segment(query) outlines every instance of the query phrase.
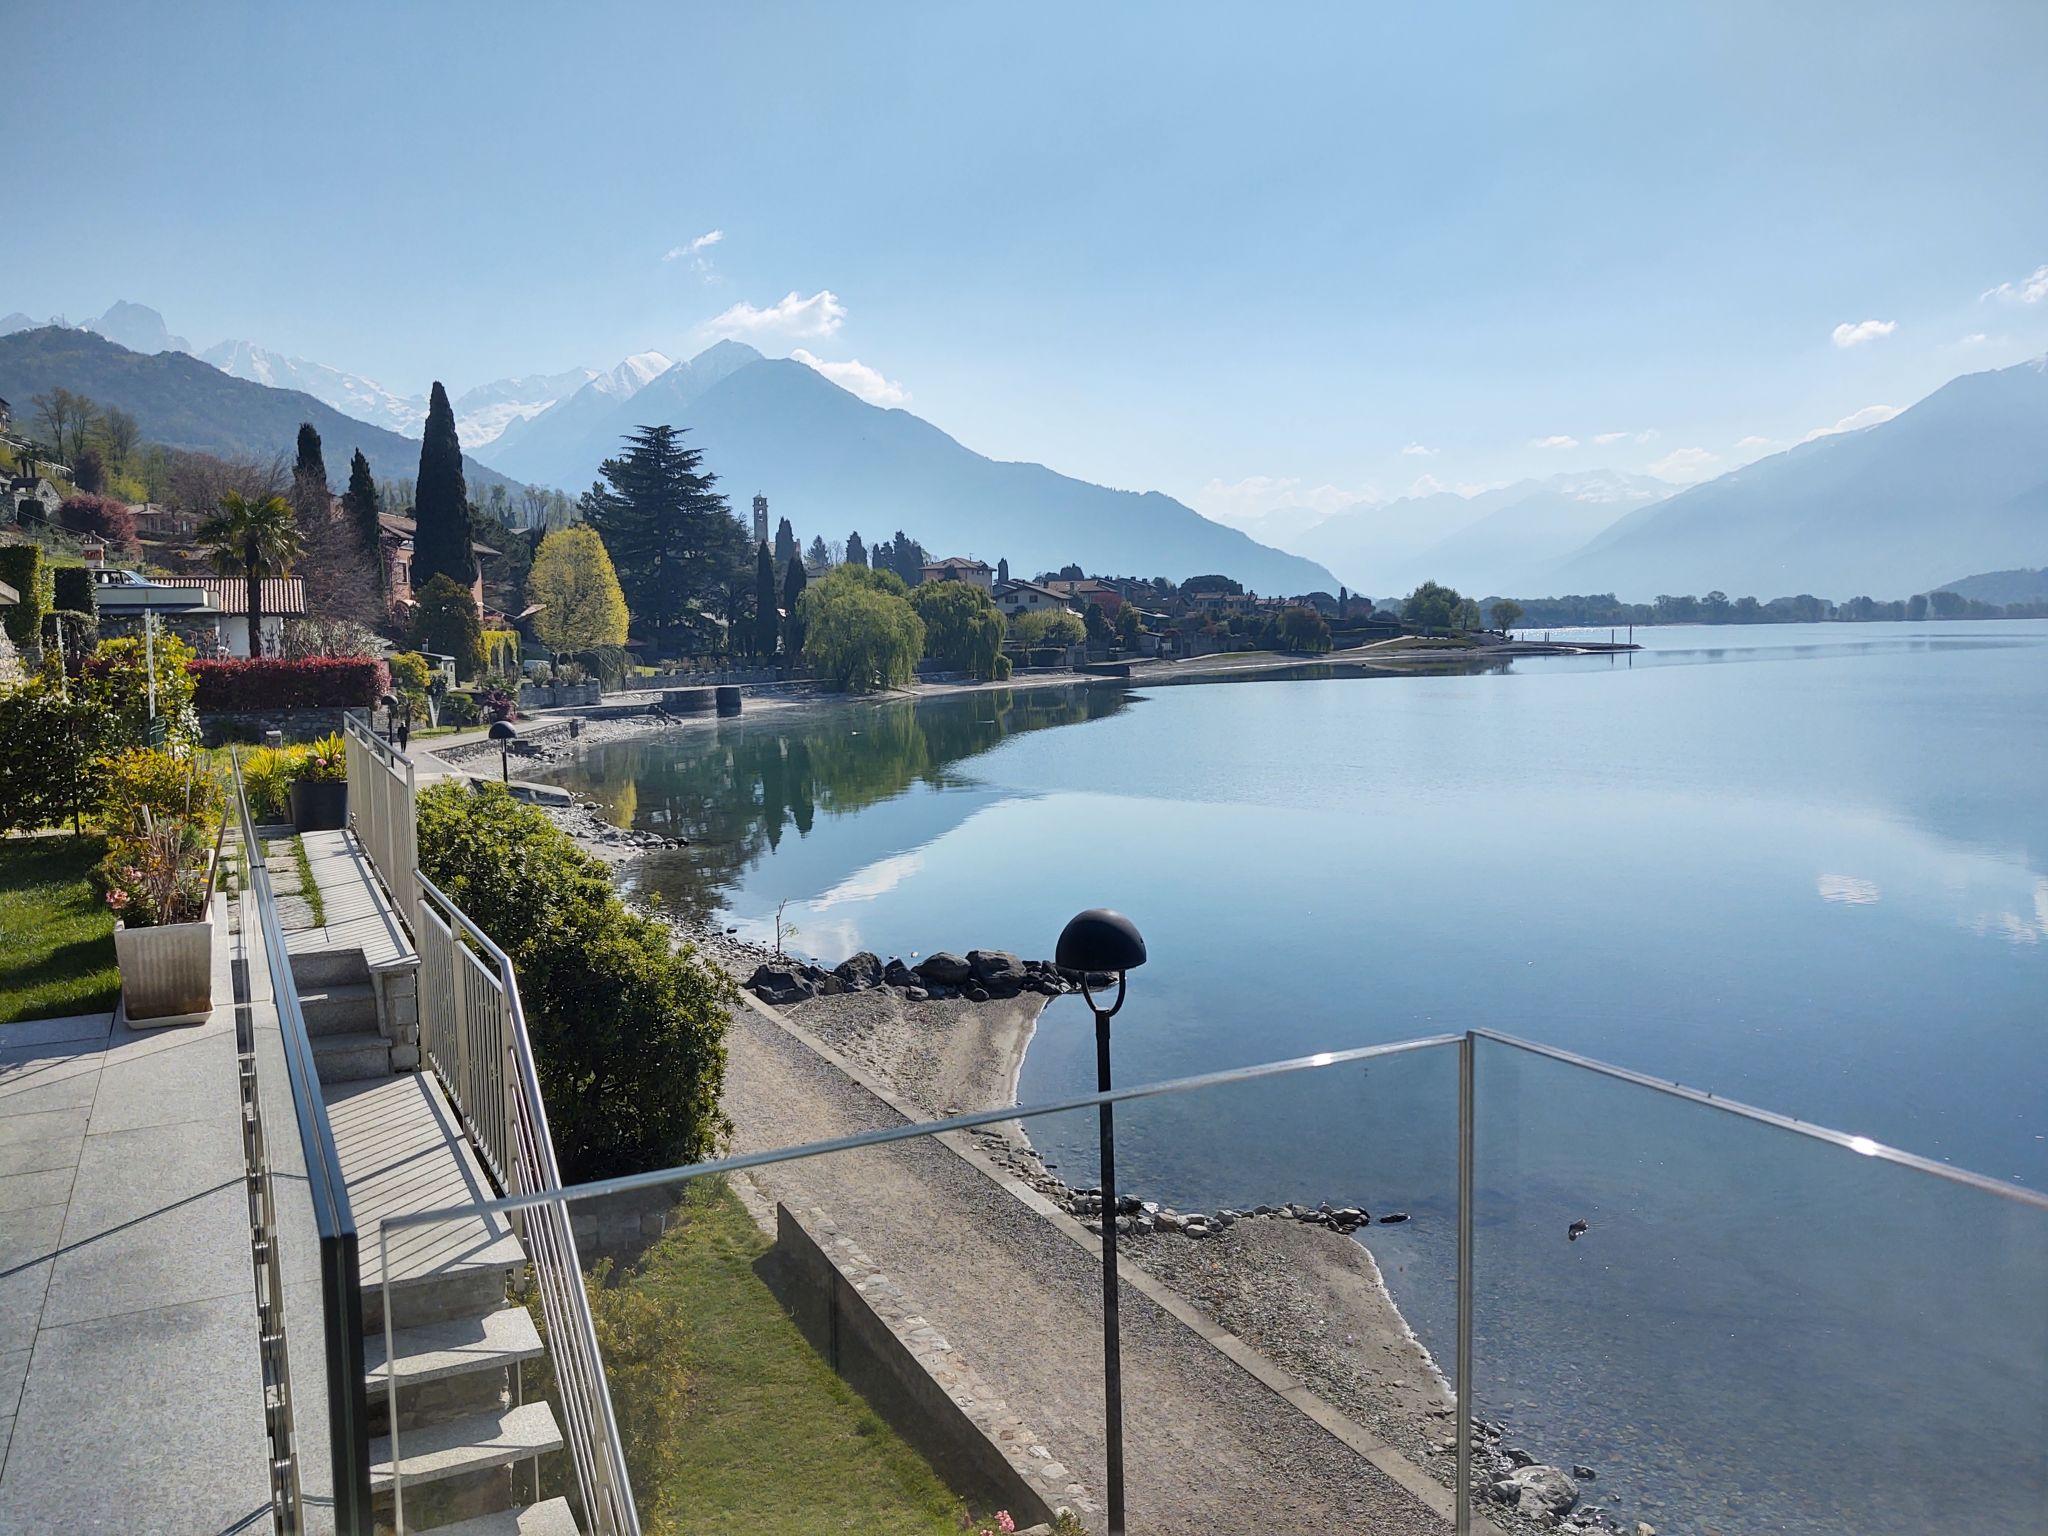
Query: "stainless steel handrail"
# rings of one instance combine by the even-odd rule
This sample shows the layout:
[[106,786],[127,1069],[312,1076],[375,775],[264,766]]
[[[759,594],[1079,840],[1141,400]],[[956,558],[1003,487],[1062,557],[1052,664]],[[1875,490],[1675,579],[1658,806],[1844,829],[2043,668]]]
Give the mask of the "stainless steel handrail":
[[415,768],[410,758],[377,736],[367,711],[351,710],[344,714],[343,731],[349,787],[349,815],[358,839],[383,882],[402,921],[410,928],[416,921],[418,871]]
[[[496,943],[424,874],[417,874],[421,1046],[487,1169],[507,1196],[543,1195],[562,1186],[513,963]],[[542,1303],[568,1443],[591,1536],[639,1536],[640,1528],[567,1204],[555,1199],[523,1208],[522,1234]]]

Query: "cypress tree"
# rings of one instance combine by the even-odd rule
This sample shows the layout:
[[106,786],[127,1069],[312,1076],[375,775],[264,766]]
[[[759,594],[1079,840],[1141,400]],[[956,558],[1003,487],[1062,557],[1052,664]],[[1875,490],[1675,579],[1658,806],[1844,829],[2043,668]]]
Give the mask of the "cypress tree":
[[866,566],[869,562],[868,552],[859,534],[855,531],[849,535],[846,545],[845,562],[852,565]]
[[323,493],[330,489],[324,462],[321,439],[317,430],[310,422],[302,422],[298,428],[296,448],[297,455],[294,473],[294,484],[304,484]]
[[756,577],[755,646],[757,654],[770,659],[775,655],[780,627],[777,593],[772,555],[768,544],[764,541],[757,546]]
[[775,536],[774,557],[777,567],[786,566],[790,559],[795,555],[797,547],[794,533],[788,517],[784,517],[779,520]]
[[446,575],[467,591],[475,578],[474,534],[455,419],[444,386],[437,380],[432,388],[414,495],[415,543],[412,576],[414,588],[421,588],[436,575]]
[[1007,583],[1010,579],[1010,569],[1006,558],[1001,558],[998,563],[997,574],[998,581]]
[[343,497],[344,512],[359,546],[376,564],[381,587],[384,575],[381,554],[381,526],[379,522],[380,502],[374,478],[365,455],[358,448],[352,456],[348,487]]
[[798,603],[807,584],[807,574],[800,558],[792,556],[786,566],[782,590],[782,602],[786,613],[784,649],[785,668],[794,666],[803,646],[804,627],[798,613]]

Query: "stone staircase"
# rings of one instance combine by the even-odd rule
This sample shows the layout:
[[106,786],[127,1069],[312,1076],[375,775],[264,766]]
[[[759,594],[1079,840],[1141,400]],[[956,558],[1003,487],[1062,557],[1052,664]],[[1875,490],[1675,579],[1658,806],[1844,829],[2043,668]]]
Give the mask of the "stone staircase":
[[[564,1498],[539,1499],[544,1459],[564,1448],[551,1405],[526,1389],[524,1369],[544,1355],[542,1339],[515,1289],[528,1255],[511,1225],[500,1215],[469,1215],[391,1232],[386,1255],[379,1224],[396,1216],[483,1201],[496,1196],[435,1076],[419,1069],[411,957],[376,936],[352,945],[329,927],[287,935],[292,970],[358,1229],[372,1489],[380,1532],[397,1529],[394,1484],[402,1482],[404,1529],[446,1536],[578,1536],[579,1526]],[[398,1425],[394,1457],[391,1418],[394,1382]],[[382,902],[379,889],[350,896]]]

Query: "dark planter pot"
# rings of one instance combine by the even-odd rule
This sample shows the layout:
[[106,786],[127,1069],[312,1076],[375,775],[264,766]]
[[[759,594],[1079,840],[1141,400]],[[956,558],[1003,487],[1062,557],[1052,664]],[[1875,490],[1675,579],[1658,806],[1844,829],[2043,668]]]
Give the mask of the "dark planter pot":
[[345,828],[347,813],[347,781],[315,781],[299,780],[292,783],[289,793],[292,824],[298,832],[337,830]]

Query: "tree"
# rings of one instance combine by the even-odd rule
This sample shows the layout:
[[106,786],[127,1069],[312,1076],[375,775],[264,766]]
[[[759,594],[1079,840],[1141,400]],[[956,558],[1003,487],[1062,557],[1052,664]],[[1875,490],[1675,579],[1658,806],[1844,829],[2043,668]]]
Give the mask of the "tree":
[[75,456],[72,466],[72,480],[79,490],[92,495],[104,491],[107,481],[107,472],[103,459],[96,449],[87,446]]
[[774,540],[774,560],[778,568],[785,567],[797,552],[797,542],[789,520],[786,516],[779,519]]
[[1084,606],[1083,618],[1086,637],[1090,642],[1105,643],[1111,638],[1112,630],[1106,613],[1100,603],[1090,602]]
[[249,656],[261,658],[261,584],[264,579],[284,576],[301,553],[300,537],[292,509],[283,497],[274,494],[255,501],[234,490],[222,495],[219,513],[200,526],[196,535],[216,570],[223,576],[242,575],[245,586]]
[[917,586],[921,581],[928,556],[922,545],[898,529],[893,540],[878,546],[870,561],[877,569],[888,569],[900,578],[907,588]]
[[1433,581],[1425,581],[1403,601],[1402,616],[1405,623],[1424,630],[1447,629],[1452,626],[1454,611],[1462,599],[1457,591]]
[[1137,650],[1142,627],[1136,607],[1127,601],[1120,609],[1116,621],[1116,629],[1119,640],[1126,651]]
[[60,508],[60,519],[66,527],[100,540],[122,551],[134,549],[136,536],[133,515],[125,502],[99,495],[81,494],[65,499]]
[[768,544],[764,541],[757,546],[753,645],[756,655],[772,659],[776,653],[781,626],[772,552]]
[[1244,590],[1240,582],[1221,574],[1206,574],[1188,578],[1180,584],[1179,591],[1184,598],[1206,593],[1217,593],[1232,596],[1242,595]]
[[317,430],[310,422],[302,422],[298,429],[296,443],[296,459],[293,474],[294,497],[302,501],[302,512],[317,500],[319,510],[324,514],[330,487],[325,466],[321,439]]
[[583,514],[601,535],[616,564],[634,620],[661,646],[673,647],[685,639],[709,640],[705,605],[723,594],[726,576],[736,567],[744,568],[747,536],[715,487],[716,476],[701,469],[702,453],[682,444],[683,431],[667,425],[642,426],[627,438],[624,454],[601,465],[602,478],[582,499]]
[[97,409],[90,398],[59,387],[35,397],[33,403],[55,453],[67,462],[73,462],[83,450],[86,438],[97,419]]
[[126,472],[141,440],[139,424],[134,416],[117,408],[108,408],[101,417],[99,424],[100,438],[105,447],[108,460],[117,472]]
[[999,558],[996,576],[997,581],[1007,583],[1010,579],[1010,568],[1006,557]]
[[467,590],[475,579],[474,531],[455,419],[444,386],[436,380],[432,387],[413,500],[416,527],[411,578],[416,589],[425,585],[436,575],[444,575]]
[[1906,617],[1908,622],[1920,622],[1926,619],[1929,606],[1928,596],[1924,594],[1914,594],[1907,600]]
[[802,561],[793,554],[786,565],[781,595],[787,629],[784,639],[785,666],[793,666],[803,650],[804,628],[800,607],[800,599],[807,586],[807,577]]
[[1065,647],[1080,643],[1086,638],[1085,624],[1080,616],[1065,607],[1022,612],[1011,617],[1007,627],[1012,638],[1030,647]]
[[1521,621],[1525,610],[1520,603],[1512,599],[1503,598],[1495,600],[1491,606],[1491,616],[1495,627],[1504,631],[1511,630]]
[[1452,612],[1452,625],[1456,630],[1467,633],[1477,630],[1482,626],[1483,620],[1478,603],[1470,598],[1460,598]]
[[613,564],[598,532],[586,525],[547,533],[535,555],[526,583],[528,600],[540,608],[533,621],[536,635],[552,652],[578,654],[625,646],[630,615]]
[[367,459],[359,448],[354,453],[351,461],[348,487],[342,499],[345,520],[360,550],[373,564],[380,594],[385,586],[384,562],[382,558],[378,492]]
[[822,536],[814,536],[805,553],[805,565],[818,567],[821,571],[833,563],[831,554]]
[[869,562],[868,552],[857,531],[850,534],[846,544],[845,563],[866,567]]
[[874,580],[878,573],[850,565],[838,567],[804,592],[805,659],[829,685],[847,691],[869,692],[907,684],[925,647],[924,626],[906,597]]
[[925,629],[925,653],[950,670],[966,671],[982,681],[995,678],[1005,633],[1002,616],[987,592],[968,582],[947,581],[921,584],[910,593],[910,601]]
[[1320,654],[1331,649],[1331,633],[1329,623],[1318,610],[1309,606],[1296,604],[1285,608],[1279,616],[1276,627],[1276,642],[1286,651],[1299,654]]
[[454,657],[459,678],[475,677],[485,666],[481,621],[471,588],[439,572],[419,589],[413,627],[415,643],[422,649]]

